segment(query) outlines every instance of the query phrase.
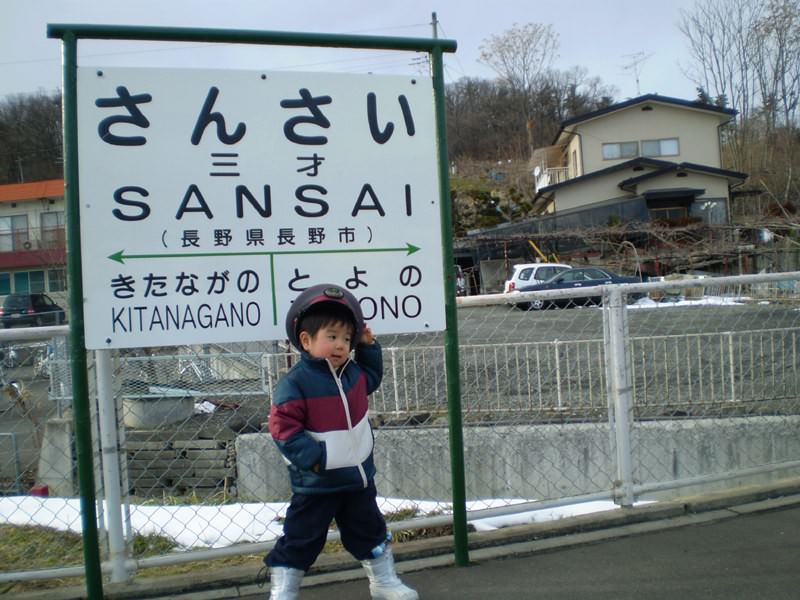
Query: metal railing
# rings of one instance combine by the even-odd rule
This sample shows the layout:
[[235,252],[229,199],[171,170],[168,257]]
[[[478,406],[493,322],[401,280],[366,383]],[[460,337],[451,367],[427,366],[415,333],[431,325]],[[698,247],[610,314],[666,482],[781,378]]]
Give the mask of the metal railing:
[[17,252],[37,250],[63,250],[66,245],[65,227],[27,227],[23,229],[0,230],[0,253],[7,252]]
[[[800,367],[798,363],[799,328],[638,337],[630,338],[632,363],[633,407],[645,415],[649,410],[670,408],[690,413],[695,407],[730,403],[749,403],[800,397]],[[465,413],[563,410],[575,415],[596,416],[606,408],[605,353],[602,339],[504,344],[466,345],[460,346],[463,409]],[[392,347],[385,349],[386,372],[383,385],[373,398],[372,411],[397,417],[418,413],[446,411],[446,399],[441,388],[444,377],[443,347]]]
[[569,180],[569,167],[560,167],[556,168],[544,168],[536,180],[535,185],[537,191],[542,188]]

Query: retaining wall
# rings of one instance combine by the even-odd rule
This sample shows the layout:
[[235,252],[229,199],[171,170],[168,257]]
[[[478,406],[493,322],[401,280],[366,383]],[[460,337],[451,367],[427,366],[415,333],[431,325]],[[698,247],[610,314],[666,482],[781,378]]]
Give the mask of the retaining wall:
[[[612,435],[608,423],[473,427],[464,428],[464,447],[467,499],[522,497],[528,499],[550,499],[609,490],[616,476]],[[773,464],[800,460],[800,416],[656,421],[635,423],[632,428],[631,444],[635,484],[643,484],[710,475]],[[451,474],[447,428],[376,429],[377,487],[381,496],[451,501]],[[236,442],[238,496],[247,500],[281,500],[290,496],[285,464],[268,433],[238,435]],[[765,482],[788,474],[786,470],[747,479],[751,483]],[[706,491],[716,491],[726,487],[724,482],[705,485]],[[728,485],[742,485],[741,479]]]

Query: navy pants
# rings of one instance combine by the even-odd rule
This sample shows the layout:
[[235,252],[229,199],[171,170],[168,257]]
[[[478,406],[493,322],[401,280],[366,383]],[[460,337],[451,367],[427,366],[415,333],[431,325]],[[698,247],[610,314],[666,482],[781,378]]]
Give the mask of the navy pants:
[[310,568],[323,548],[331,521],[335,520],[340,533],[343,546],[359,561],[372,558],[371,551],[385,541],[387,531],[385,521],[377,505],[375,484],[371,481],[368,487],[361,490],[320,494],[293,494],[285,519],[282,536],[263,561],[268,565],[289,567],[306,571]]

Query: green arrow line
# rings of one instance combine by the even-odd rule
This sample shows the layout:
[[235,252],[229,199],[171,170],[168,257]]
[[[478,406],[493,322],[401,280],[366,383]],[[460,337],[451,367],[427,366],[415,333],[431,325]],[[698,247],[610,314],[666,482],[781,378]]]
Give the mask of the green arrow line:
[[420,248],[407,242],[404,247],[367,249],[310,250],[264,251],[242,252],[216,252],[182,253],[144,254],[126,254],[123,249],[107,257],[112,260],[124,264],[126,260],[168,258],[188,258],[211,257],[256,256],[267,256],[317,254],[354,253],[395,252],[405,252],[410,255],[420,250]]

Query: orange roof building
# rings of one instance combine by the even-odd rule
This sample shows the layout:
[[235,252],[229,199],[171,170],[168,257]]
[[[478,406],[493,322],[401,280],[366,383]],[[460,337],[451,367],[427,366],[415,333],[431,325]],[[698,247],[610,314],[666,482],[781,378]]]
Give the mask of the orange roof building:
[[64,179],[53,179],[47,180],[24,183],[0,185],[0,203],[11,202],[15,202],[45,198],[64,197]]

